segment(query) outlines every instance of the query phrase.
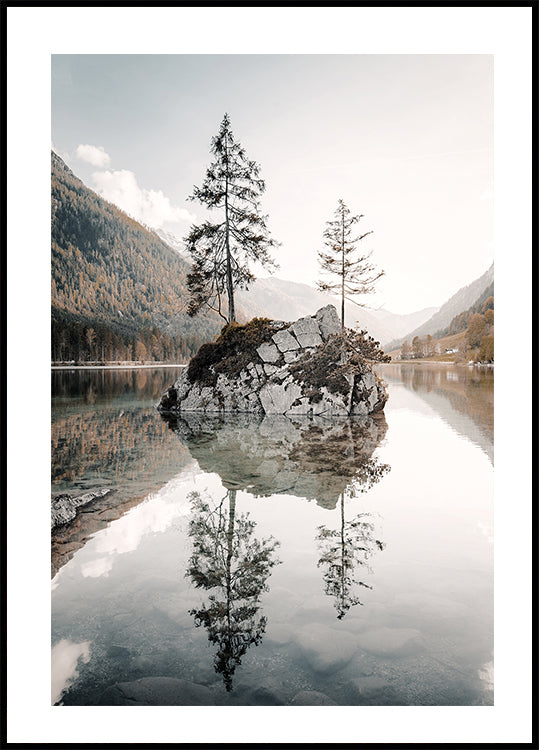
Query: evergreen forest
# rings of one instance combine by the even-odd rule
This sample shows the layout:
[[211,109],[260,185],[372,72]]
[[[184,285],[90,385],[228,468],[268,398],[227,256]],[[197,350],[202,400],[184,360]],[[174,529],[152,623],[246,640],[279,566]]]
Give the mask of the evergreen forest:
[[135,361],[140,362],[186,362],[204,342],[212,340],[222,327],[222,322],[212,310],[192,318],[187,313],[187,276],[190,266],[176,251],[169,247],[152,231],[142,225],[86,187],[55,153],[51,151],[51,358],[53,362]]

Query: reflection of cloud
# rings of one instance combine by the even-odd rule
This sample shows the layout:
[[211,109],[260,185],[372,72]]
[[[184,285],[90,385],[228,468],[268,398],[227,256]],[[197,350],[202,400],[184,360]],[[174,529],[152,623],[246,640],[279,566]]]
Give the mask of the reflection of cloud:
[[85,577],[95,577],[108,576],[108,574],[112,568],[113,564],[112,558],[103,557],[89,562],[81,566],[81,574]]
[[160,190],[154,190],[142,188],[138,185],[135,174],[131,171],[125,170],[94,172],[92,178],[96,189],[99,194],[142,223],[155,228],[162,228],[165,222],[192,222],[196,217],[185,209],[173,205],[168,197]]
[[94,577],[107,576],[112,569],[115,555],[122,554],[135,551],[146,534],[164,532],[178,518],[190,514],[190,506],[185,497],[185,492],[181,490],[185,483],[183,476],[170,481],[158,492],[150,495],[144,501],[96,535],[88,547],[96,554],[95,558],[81,565],[81,574],[85,577]]
[[52,705],[58,702],[64,692],[73,682],[78,677],[77,664],[81,657],[84,663],[88,663],[90,656],[90,641],[82,642],[77,644],[66,639],[62,639],[52,647],[51,656],[51,701]]

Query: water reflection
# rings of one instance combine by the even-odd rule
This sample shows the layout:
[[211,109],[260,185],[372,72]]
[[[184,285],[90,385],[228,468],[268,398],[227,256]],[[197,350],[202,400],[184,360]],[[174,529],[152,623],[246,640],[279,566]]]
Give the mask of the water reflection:
[[340,496],[353,485],[364,481],[363,472],[373,470],[366,465],[385,436],[388,427],[383,414],[370,417],[339,418],[329,419],[289,418],[282,416],[229,415],[225,417],[191,414],[186,413],[180,417],[163,417],[185,445],[203,472],[217,473],[226,488],[244,490],[256,496],[287,494],[314,500],[324,508],[335,508]]
[[114,492],[82,509],[72,523],[54,530],[52,534],[52,577],[90,537],[138,504],[150,493],[160,488],[191,461],[189,451],[171,436],[166,426],[153,410],[153,404],[171,375],[170,369],[152,371],[52,371],[53,392],[51,438],[52,495],[66,493],[78,495],[86,491],[111,487]]
[[325,525],[318,526],[317,539],[321,555],[317,566],[325,568],[324,576],[325,592],[328,596],[333,597],[338,619],[342,619],[351,607],[362,603],[357,593],[358,589],[362,587],[371,589],[373,587],[356,577],[360,568],[372,572],[367,563],[374,551],[384,549],[384,543],[375,537],[375,524],[368,519],[373,515],[369,513],[360,513],[350,520],[345,520],[345,501],[355,496],[357,492],[365,493],[391,469],[388,465],[369,459],[361,464],[360,473],[347,493],[340,493],[340,527],[332,530]]
[[421,363],[423,364],[390,364],[377,366],[377,370],[389,384],[402,384],[421,398],[447,423],[459,434],[463,435],[481,448],[493,464],[494,450],[494,369],[487,368]]
[[72,369],[63,368],[58,370],[51,370],[51,395],[54,401],[68,400],[71,404],[75,398],[79,402],[92,404],[124,397],[134,398],[140,401],[156,402],[164,390],[181,374],[182,368],[159,368],[91,369]]
[[218,646],[214,661],[215,672],[222,675],[227,692],[231,690],[234,672],[248,648],[261,642],[266,626],[266,617],[259,614],[261,593],[268,590],[267,581],[271,570],[279,561],[273,556],[279,543],[271,537],[261,540],[254,538],[256,523],[249,518],[249,514],[236,514],[236,490],[229,489],[216,507],[211,507],[209,498],[204,498],[197,492],[191,493],[193,516],[188,530],[193,544],[193,551],[186,574],[197,588],[209,590],[208,603],[199,608],[190,610],[196,627],[204,626],[207,630],[209,642]]
[[89,641],[78,643],[74,643],[66,639],[62,639],[52,647],[51,656],[51,701],[52,705],[57,704],[61,699],[64,693],[68,688],[78,677],[78,665],[80,659],[84,663],[88,663],[90,659],[90,648],[91,644]]

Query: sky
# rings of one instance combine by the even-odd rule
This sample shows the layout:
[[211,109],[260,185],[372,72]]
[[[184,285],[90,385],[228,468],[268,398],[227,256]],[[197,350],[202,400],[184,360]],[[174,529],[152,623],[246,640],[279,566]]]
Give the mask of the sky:
[[[207,216],[204,207],[187,199],[195,185],[200,185],[211,160],[210,143],[227,111],[235,137],[260,166],[267,187],[260,203],[273,237],[281,243],[274,253],[277,277],[312,284],[321,278],[317,254],[323,248],[323,231],[341,198],[354,215],[359,213],[361,232],[373,231],[362,243],[362,250],[372,251],[371,261],[385,273],[374,295],[360,301],[400,314],[443,304],[453,293],[485,272],[493,260],[493,59],[492,55],[280,54],[91,55],[55,54],[51,66],[51,139],[53,148],[88,186],[145,224],[185,238],[191,224]],[[268,273],[255,267],[257,276]]]

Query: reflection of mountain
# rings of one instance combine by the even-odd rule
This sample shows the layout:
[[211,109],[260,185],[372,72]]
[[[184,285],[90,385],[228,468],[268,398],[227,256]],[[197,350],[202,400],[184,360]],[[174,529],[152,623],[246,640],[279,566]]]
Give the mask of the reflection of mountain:
[[115,492],[82,508],[75,520],[69,524],[56,528],[52,534],[52,576],[69,560],[77,549],[82,546],[90,535],[103,528],[138,503],[150,492],[159,488],[191,461],[189,453],[178,441],[169,439],[170,433],[151,407],[141,408],[133,405],[131,400],[123,409],[116,406],[105,406],[70,409],[53,415],[52,432],[52,493],[56,495],[62,492],[77,494],[97,488],[112,487]]
[[162,368],[75,369],[64,368],[51,371],[51,393],[54,406],[66,398],[70,399],[69,403],[73,405],[73,397],[77,397],[81,403],[92,404],[98,402],[127,397],[135,401],[147,401],[154,404],[161,395],[182,371],[182,367],[164,367]]
[[[266,626],[266,617],[259,615],[261,593],[268,590],[266,582],[272,568],[279,561],[273,556],[278,543],[272,538],[261,540],[254,538],[255,522],[250,520],[248,514],[236,514],[236,490],[229,489],[216,507],[211,507],[209,502],[198,493],[192,492],[193,513],[189,533],[193,543],[193,552],[186,575],[190,577],[195,586],[209,591],[208,603],[190,611],[197,628],[202,625],[207,629],[209,642],[219,646],[213,662],[217,673],[221,674],[227,691],[232,690],[232,680],[235,670],[248,648],[261,642]],[[228,500],[228,511],[224,502]]]
[[229,415],[225,417],[191,414],[185,414],[180,417],[163,417],[177,434],[204,471],[218,474],[226,488],[245,490],[256,496],[268,496],[274,494],[289,494],[315,500],[323,507],[334,508],[341,493],[361,477],[367,462],[376,463],[371,456],[384,437],[388,427],[382,412],[368,417],[322,419],[296,418],[292,419],[282,416]]
[[[94,409],[90,407],[57,415],[52,424],[51,436],[52,448],[52,493],[89,490],[105,486],[117,489],[128,486],[132,494],[142,494],[160,486],[186,463],[189,454],[176,444],[167,440],[166,428],[151,407],[144,409],[134,407],[122,409],[117,407]],[[184,460],[179,462],[181,456]]]
[[393,364],[377,366],[377,370],[388,383],[402,384],[418,395],[448,423],[456,432],[463,435],[482,449],[493,464],[494,448],[494,371],[489,369],[423,364]]

